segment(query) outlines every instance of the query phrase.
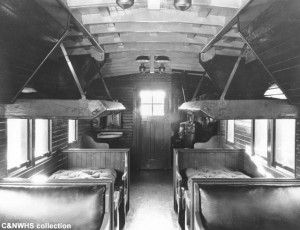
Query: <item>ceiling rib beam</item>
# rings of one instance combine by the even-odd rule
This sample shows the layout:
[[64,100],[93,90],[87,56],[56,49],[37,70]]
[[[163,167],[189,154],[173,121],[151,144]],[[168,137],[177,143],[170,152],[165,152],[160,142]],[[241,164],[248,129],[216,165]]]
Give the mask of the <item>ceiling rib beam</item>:
[[[114,35],[108,36],[101,36],[96,38],[100,44],[105,45],[109,45],[125,43],[177,43],[184,44],[199,45],[204,46],[207,42],[207,38],[199,37],[191,38],[187,38],[187,36],[183,34],[162,34],[154,36],[150,34],[145,33],[145,34],[140,33],[140,34],[131,33],[118,37]],[[215,42],[215,46],[230,48],[242,49],[244,42],[235,40],[231,42],[225,42],[221,40],[216,43]],[[80,41],[73,41],[69,40],[64,42],[65,47],[69,48],[80,47],[90,46],[92,45],[88,39],[83,39]]]
[[[116,46],[114,47],[104,47],[106,53],[109,53],[109,55],[113,55],[111,54],[117,55],[120,53],[138,53],[146,55],[153,53],[163,53],[167,52],[174,53],[191,54],[198,55],[199,53],[199,49],[195,49],[183,46],[177,46],[177,47],[170,44],[167,44],[163,46],[142,47],[138,49],[140,47],[130,47],[125,44],[126,45],[122,48]],[[85,55],[90,54],[94,51],[88,47],[84,48],[79,48],[79,47],[75,49],[67,49],[68,55]],[[218,55],[235,56],[239,56],[240,54],[240,50],[225,48],[221,48],[223,49],[216,49],[216,54]]]
[[[141,51],[139,52],[148,51],[157,51],[162,50],[166,51],[187,52],[196,53],[200,53],[202,46],[198,45],[182,43],[159,42],[158,43],[150,42],[131,42],[133,43],[112,44],[108,45],[104,45],[104,49],[106,53],[126,52],[133,51]],[[79,47],[67,47],[68,54],[72,53],[74,54],[86,51],[90,48],[89,46],[83,47],[77,46]],[[235,56],[239,56],[241,48],[237,48],[233,46],[227,45],[224,47],[225,44],[219,44],[223,46],[217,46],[216,49],[216,53],[219,51],[220,54],[223,49],[233,50],[237,50],[239,54],[235,54]]]
[[60,45],[60,47],[62,52],[67,63],[74,80],[81,95],[81,98],[83,99],[87,98],[85,96],[85,94],[82,88],[78,78],[71,62],[69,58],[66,50],[62,42]]
[[244,52],[245,52],[247,45],[245,44],[242,51],[240,55],[236,61],[234,65],[233,69],[229,77],[224,89],[220,98],[222,100],[224,100],[229,88],[231,84],[235,74],[238,68],[240,62],[242,58]]
[[224,26],[215,36],[215,37],[211,39],[207,45],[201,50],[201,53],[205,53],[206,52],[217,42],[227,33],[228,33],[235,24],[237,24],[238,17],[241,12],[252,2],[252,0],[248,0],[248,1],[244,3],[244,4],[238,11]]
[[[177,33],[192,34],[204,36],[208,37],[216,35],[218,31],[217,27],[213,27],[203,26],[199,27],[191,24],[166,23],[147,23],[139,22],[141,23],[134,22],[136,23],[117,23],[112,27],[105,24],[95,25],[90,25],[89,30],[91,34],[97,34],[128,33]],[[237,29],[232,29],[223,36],[226,37],[239,38],[240,36],[236,30]],[[74,31],[69,33],[69,36],[82,36],[82,34]]]
[[199,17],[197,13],[185,12],[181,12],[174,10],[169,10],[164,12],[163,14],[159,11],[150,11],[142,9],[132,9],[129,14],[119,15],[112,15],[108,17],[104,17],[99,14],[90,14],[82,15],[82,23],[85,25],[103,24],[120,23],[133,23],[137,22],[137,23],[141,22],[154,23],[182,23],[204,25],[217,26],[224,27],[226,20],[226,16],[221,16],[209,15],[206,17]]
[[289,104],[286,100],[203,100],[199,101],[194,101],[183,103],[179,108],[179,110],[190,112],[204,116],[207,116],[217,120],[240,119],[282,119],[286,118],[291,119],[300,118],[300,107],[298,106]]

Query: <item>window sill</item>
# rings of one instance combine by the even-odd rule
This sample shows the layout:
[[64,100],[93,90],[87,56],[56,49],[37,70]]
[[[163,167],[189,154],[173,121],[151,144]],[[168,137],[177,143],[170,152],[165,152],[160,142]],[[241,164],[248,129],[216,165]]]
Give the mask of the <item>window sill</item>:
[[52,155],[48,157],[44,157],[38,160],[37,161],[35,165],[36,166],[30,166],[26,168],[25,166],[10,173],[9,173],[7,177],[10,178],[17,177],[21,177],[25,174],[30,172],[31,171],[35,170],[35,168],[36,168],[51,161],[52,157]]

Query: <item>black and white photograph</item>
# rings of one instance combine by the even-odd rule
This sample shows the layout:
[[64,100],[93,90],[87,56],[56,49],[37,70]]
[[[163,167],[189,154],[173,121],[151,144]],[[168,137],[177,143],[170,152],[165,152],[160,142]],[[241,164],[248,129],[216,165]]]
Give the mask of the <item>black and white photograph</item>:
[[300,0],[0,0],[0,230],[248,230],[300,230]]

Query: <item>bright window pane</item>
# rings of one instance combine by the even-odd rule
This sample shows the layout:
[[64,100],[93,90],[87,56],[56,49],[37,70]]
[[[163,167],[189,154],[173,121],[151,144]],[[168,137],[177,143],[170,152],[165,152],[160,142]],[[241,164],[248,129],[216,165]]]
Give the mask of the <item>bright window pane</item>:
[[72,142],[76,141],[76,120],[69,120],[68,123],[69,130],[68,135],[68,143],[72,143]]
[[28,145],[27,141],[28,131],[28,124],[26,119],[8,119],[7,122],[7,168],[10,169],[19,166],[27,161],[27,153]]
[[279,119],[281,120],[276,120],[276,127],[275,156],[275,160],[276,162],[293,169],[295,168],[295,120],[291,119]]
[[140,95],[141,99],[141,104],[148,103],[152,103],[152,95],[153,95],[152,91],[141,91]]
[[140,92],[141,102],[140,111],[142,116],[163,116],[164,114],[164,106],[165,96],[165,92],[161,90],[155,90],[151,91],[147,90],[146,91],[142,91]]
[[144,116],[151,116],[152,114],[152,104],[148,105],[150,104],[142,104],[141,107],[141,114]]
[[255,120],[255,147],[254,145],[255,154],[267,158],[268,142],[268,120]]
[[42,119],[36,119],[35,122],[35,139],[34,156],[37,157],[41,156],[49,151],[48,134],[49,129],[48,124],[48,120]]
[[153,107],[153,115],[156,116],[163,116],[164,114],[164,105],[159,105],[161,104],[157,105],[154,104]]
[[227,141],[229,142],[234,143],[234,120],[228,120],[227,125]]
[[153,94],[153,103],[157,103],[164,104],[165,96],[165,92],[161,91],[154,91]]

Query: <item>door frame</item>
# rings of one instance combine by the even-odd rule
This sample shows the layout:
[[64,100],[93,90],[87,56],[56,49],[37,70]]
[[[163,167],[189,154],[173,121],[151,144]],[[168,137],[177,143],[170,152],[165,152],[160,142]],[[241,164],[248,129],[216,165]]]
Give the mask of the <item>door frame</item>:
[[[135,154],[136,162],[133,163],[135,164],[137,169],[141,169],[141,155],[138,148],[140,139],[139,135],[139,131],[140,125],[138,124],[140,117],[140,111],[139,92],[142,90],[164,90],[166,93],[166,99],[165,103],[167,104],[164,117],[168,117],[169,121],[171,117],[172,105],[172,85],[171,81],[166,81],[168,82],[141,82],[137,84],[136,85],[134,92],[133,99],[134,100],[133,105],[134,105],[133,112],[134,110],[133,119],[133,147]],[[171,152],[170,154],[167,167],[167,168],[171,168],[172,166],[172,162]],[[171,143],[170,145],[170,153],[171,151]],[[170,125],[171,127],[171,122]]]

